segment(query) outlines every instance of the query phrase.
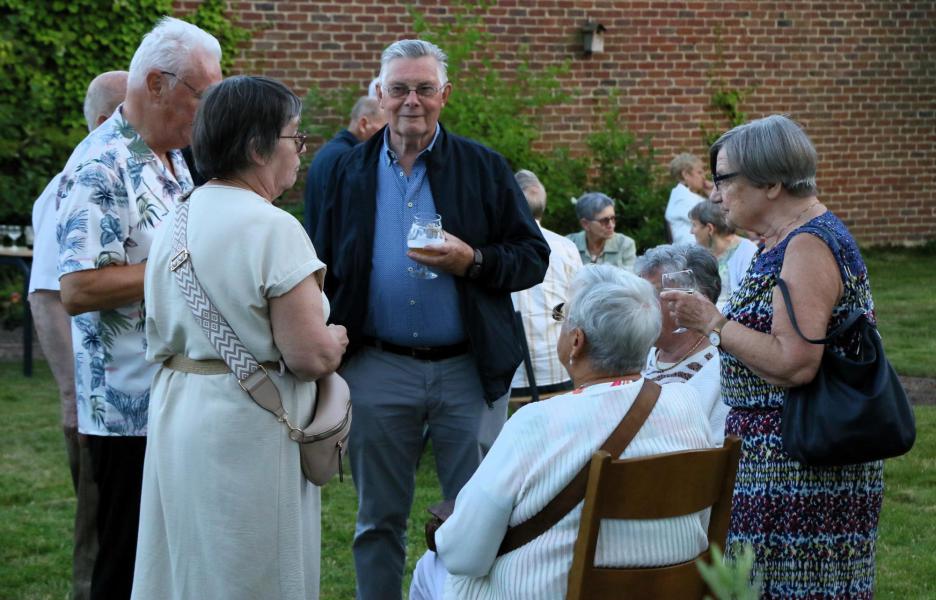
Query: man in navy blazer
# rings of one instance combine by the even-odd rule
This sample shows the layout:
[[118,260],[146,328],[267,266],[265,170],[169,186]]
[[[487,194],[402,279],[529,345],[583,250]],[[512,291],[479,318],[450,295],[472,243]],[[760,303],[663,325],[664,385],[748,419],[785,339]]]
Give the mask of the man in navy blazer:
[[[343,156],[326,189],[326,203],[316,230],[315,247],[328,266],[325,288],[331,303],[331,322],[346,325],[351,343],[348,360],[341,372],[351,388],[355,411],[350,440],[350,458],[359,504],[354,543],[358,598],[400,598],[405,554],[405,530],[413,495],[416,463],[422,451],[424,427],[428,425],[443,496],[453,499],[481,461],[480,438],[496,435],[506,418],[506,399],[511,378],[522,358],[520,334],[515,327],[510,293],[541,283],[548,265],[549,250],[506,161],[499,154],[475,142],[447,132],[437,120],[453,89],[446,76],[446,56],[436,45],[420,40],[402,40],[383,51],[378,98],[388,118],[387,127]],[[417,213],[439,214],[446,241],[418,254],[407,250],[407,234]],[[438,275],[430,280],[410,276],[422,264]]]

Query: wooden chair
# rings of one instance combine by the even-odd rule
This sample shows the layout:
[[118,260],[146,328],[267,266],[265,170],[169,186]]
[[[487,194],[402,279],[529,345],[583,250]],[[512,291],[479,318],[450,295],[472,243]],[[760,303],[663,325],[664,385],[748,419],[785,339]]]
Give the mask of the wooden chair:
[[[607,452],[599,451],[592,456],[587,490],[570,572],[567,600],[620,598],[701,600],[708,590],[698,571],[695,559],[674,565],[650,568],[629,568],[595,567],[594,562],[601,519],[660,519],[690,514],[711,506],[708,534],[709,545],[716,543],[724,550],[729,522],[732,495],[742,442],[738,437],[729,436],[721,448],[679,452],[615,461]],[[698,558],[709,561],[709,552],[707,548]]]

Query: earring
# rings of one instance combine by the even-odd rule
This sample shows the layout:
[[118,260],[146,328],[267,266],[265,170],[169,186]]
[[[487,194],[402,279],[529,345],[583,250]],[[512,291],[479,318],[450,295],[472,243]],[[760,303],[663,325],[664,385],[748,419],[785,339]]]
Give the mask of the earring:
[[569,360],[568,361],[570,366],[573,365],[574,361],[573,354],[570,352]]

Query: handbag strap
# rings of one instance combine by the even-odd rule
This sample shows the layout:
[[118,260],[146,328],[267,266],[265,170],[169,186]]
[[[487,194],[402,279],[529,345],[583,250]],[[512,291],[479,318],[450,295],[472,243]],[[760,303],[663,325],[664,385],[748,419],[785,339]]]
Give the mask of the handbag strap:
[[863,310],[859,308],[852,310],[844,321],[835,329],[824,338],[818,339],[811,339],[806,337],[801,331],[798,325],[793,309],[787,285],[784,279],[777,277],[777,285],[781,292],[788,315],[795,331],[804,340],[813,344],[828,344],[850,328],[855,322],[865,314]]
[[234,330],[220,313],[203,288],[195,274],[187,244],[187,224],[191,191],[180,198],[177,202],[173,228],[173,248],[169,267],[195,319],[213,347],[234,375],[240,387],[259,405],[287,424],[292,438],[294,428],[289,424],[278,390],[267,372],[244,345]]
[[[584,499],[586,490],[590,463],[586,463],[576,475],[547,505],[531,518],[513,527],[509,527],[498,550],[498,556],[508,553],[526,544],[551,528]],[[600,448],[615,457],[620,456],[638,433],[656,404],[661,391],[660,385],[645,378],[636,399],[619,424]]]

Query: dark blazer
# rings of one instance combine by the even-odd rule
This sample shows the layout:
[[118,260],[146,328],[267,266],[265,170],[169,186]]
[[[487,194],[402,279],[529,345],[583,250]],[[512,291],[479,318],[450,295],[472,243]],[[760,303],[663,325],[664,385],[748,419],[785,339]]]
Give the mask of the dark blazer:
[[[548,265],[549,247],[532,217],[525,199],[505,159],[485,146],[447,132],[442,128],[431,152],[426,153],[427,173],[435,204],[445,229],[482,253],[483,265],[480,276],[474,281],[461,276],[455,279],[470,345],[479,369],[486,400],[492,402],[507,392],[512,376],[523,358],[520,343],[521,332],[516,331],[510,292],[526,289],[542,282]],[[326,198],[314,239],[315,248],[327,267],[325,290],[331,305],[331,321],[347,327],[352,352],[361,344],[363,323],[366,319],[376,211],[377,166],[384,137],[382,130],[368,141],[356,146],[342,157],[326,188]]]
[[304,215],[303,224],[310,238],[314,237],[316,225],[321,208],[326,185],[332,173],[340,158],[349,150],[359,143],[358,139],[347,129],[342,129],[336,136],[327,142],[318,150],[311,163],[307,173],[304,195]]

